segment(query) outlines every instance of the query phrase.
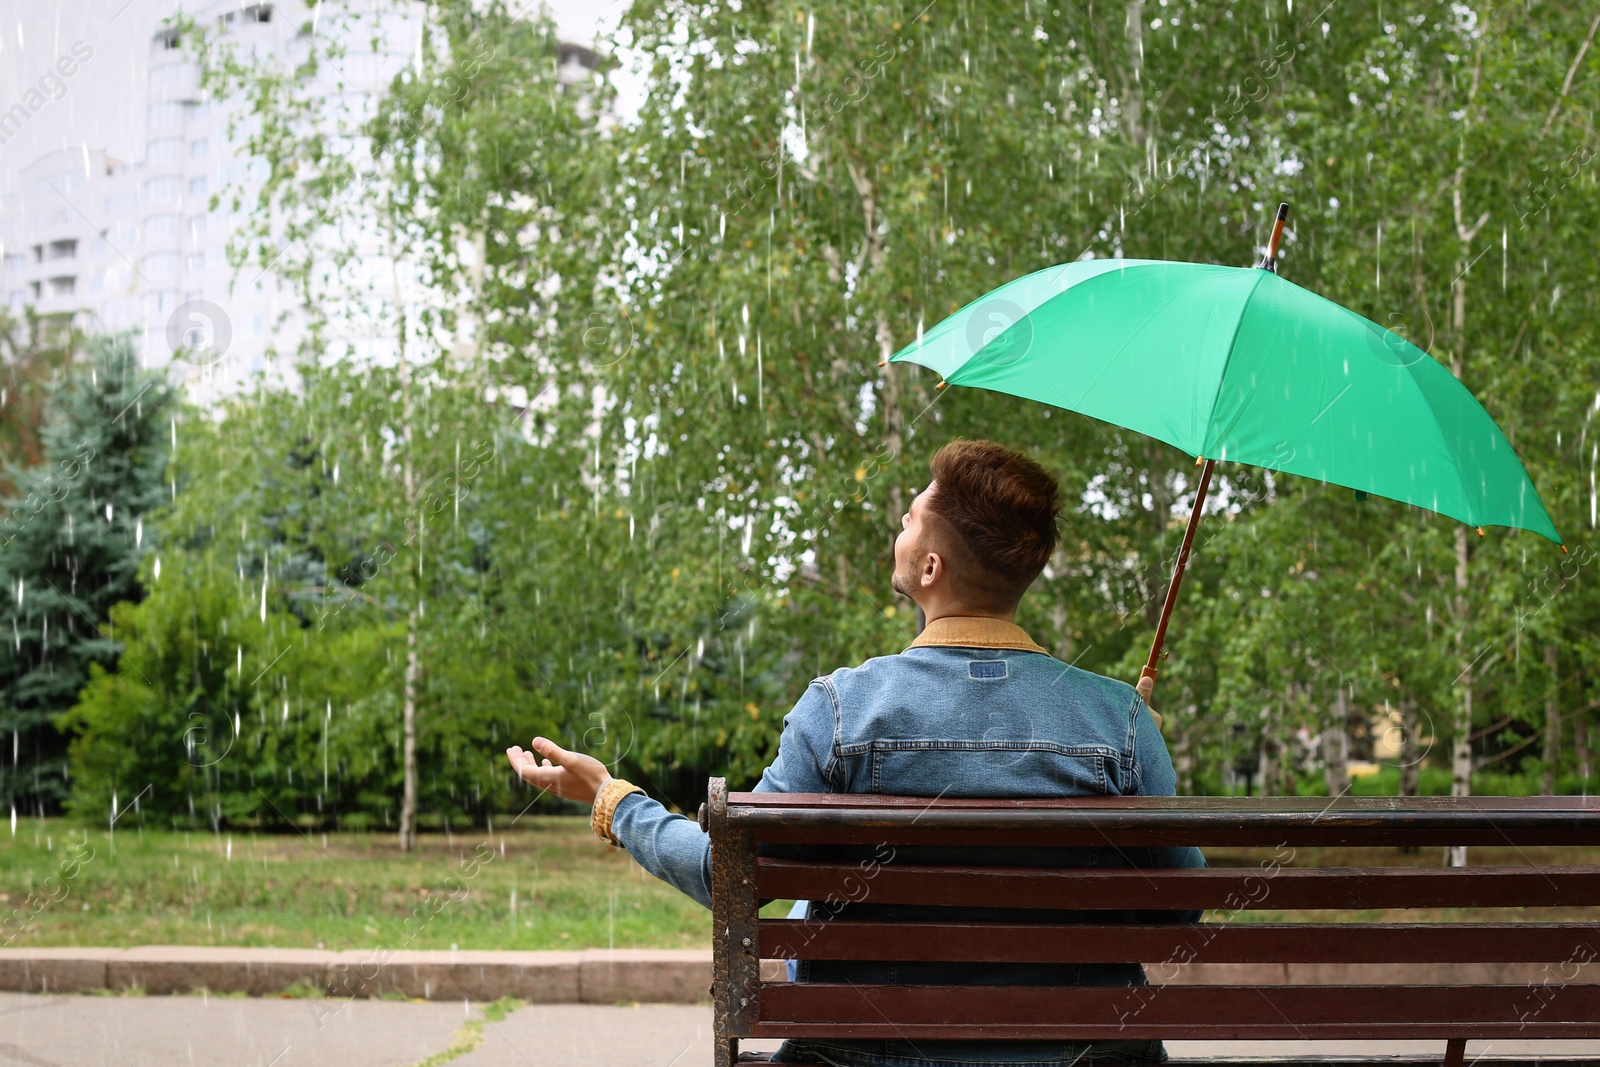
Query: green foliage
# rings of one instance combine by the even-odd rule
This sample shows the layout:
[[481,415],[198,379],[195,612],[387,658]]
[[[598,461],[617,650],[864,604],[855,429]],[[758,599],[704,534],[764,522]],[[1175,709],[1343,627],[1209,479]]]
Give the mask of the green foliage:
[[8,636],[0,645],[0,731],[12,739],[0,785],[5,802],[25,810],[55,811],[67,791],[65,740],[51,720],[72,707],[92,668],[116,661],[115,626],[106,627],[113,605],[142,597],[136,569],[152,545],[154,531],[145,529],[145,518],[169,499],[164,477],[168,454],[170,390],[160,377],[142,369],[128,337],[93,340],[83,361],[65,367],[49,397],[40,435],[42,459],[34,468],[12,468],[13,493],[0,505],[0,589],[0,627]]
[[[1119,428],[998,395],[936,388],[926,373],[878,362],[958,306],[1026,271],[1091,254],[1249,264],[1262,250],[1277,200],[1293,204],[1279,272],[1415,340],[1472,387],[1521,453],[1573,554],[1497,529],[1480,539],[1437,515],[1259,470],[1220,464],[1155,694],[1185,789],[1237,789],[1241,768],[1281,793],[1340,788],[1339,741],[1361,758],[1403,734],[1389,773],[1351,786],[1430,792],[1451,761],[1487,789],[1592,787],[1600,606],[1592,576],[1597,373],[1587,112],[1597,91],[1582,13],[1543,4],[1503,11],[1426,3],[1242,10],[1207,0],[1130,5],[1117,20],[1089,10],[970,2],[928,9],[850,0],[814,13],[761,1],[730,7],[641,0],[623,20],[642,98],[637,121],[609,122],[616,87],[563,82],[552,27],[496,3],[430,5],[418,55],[360,123],[312,93],[321,54],[294,71],[257,67],[196,34],[210,91],[236,100],[268,179],[236,230],[235,263],[289,280],[311,320],[299,381],[185,417],[154,595],[114,616],[125,661],[92,681],[79,710],[82,812],[109,811],[111,788],[170,819],[230,820],[395,822],[409,778],[424,821],[495,818],[534,799],[509,778],[500,750],[547,732],[691,811],[712,772],[749,785],[774,754],[783,715],[813,676],[908,644],[914,615],[886,586],[892,537],[936,447],[959,435],[1021,445],[1060,476],[1070,501],[1061,550],[1023,604],[1019,621],[1065,660],[1131,681],[1147,650],[1196,480],[1189,458]],[[389,339],[382,356],[358,359],[335,342],[354,322]],[[219,747],[237,713],[240,737],[214,767],[196,767],[195,723]],[[394,278],[359,289],[365,253],[392,256]]]

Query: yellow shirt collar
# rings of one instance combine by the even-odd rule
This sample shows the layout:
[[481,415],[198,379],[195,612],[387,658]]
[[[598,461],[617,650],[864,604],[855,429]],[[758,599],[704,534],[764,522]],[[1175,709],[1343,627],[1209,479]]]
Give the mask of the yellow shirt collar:
[[1049,654],[1046,650],[1031,639],[1027,632],[1013,623],[990,617],[946,616],[931,621],[908,647],[947,646],[981,648],[1011,649]]

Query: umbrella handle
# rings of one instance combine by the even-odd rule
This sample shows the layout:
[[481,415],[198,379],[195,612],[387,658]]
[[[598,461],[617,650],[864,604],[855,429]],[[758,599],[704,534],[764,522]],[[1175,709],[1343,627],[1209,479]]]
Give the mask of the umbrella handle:
[[1173,572],[1147,663],[1142,669],[1136,687],[1148,705],[1154,685],[1157,669],[1171,615],[1182,580],[1216,461],[1206,458],[1203,465],[1194,502]]

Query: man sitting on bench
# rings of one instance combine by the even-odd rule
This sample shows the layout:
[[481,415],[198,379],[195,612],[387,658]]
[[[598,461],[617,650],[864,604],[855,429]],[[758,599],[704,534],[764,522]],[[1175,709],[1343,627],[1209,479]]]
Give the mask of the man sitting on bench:
[[[1018,603],[1056,549],[1061,497],[1055,478],[1029,458],[991,442],[956,440],[937,451],[928,488],[914,497],[895,544],[894,589],[918,603],[927,626],[906,650],[814,679],[784,721],[778,752],[755,791],[814,793],[838,792],[937,797],[1062,797],[1110,795],[1174,795],[1175,774],[1158,725],[1132,685],[1069,666],[1051,655],[1013,622]],[[535,737],[531,753],[512,746],[507,756],[523,780],[565,798],[592,804],[595,833],[627,850],[645,869],[710,908],[712,903],[710,839],[692,819],[671,813],[628,782],[611,777],[601,762]],[[789,1040],[773,1060],[851,1065],[1112,1063],[1165,1058],[1159,1042]],[[796,980],[904,984],[1145,984],[1139,964],[961,963],[800,960]],[[1205,865],[1197,849],[995,848],[964,861],[1006,866],[1195,867]],[[856,903],[810,904],[808,920],[837,921],[858,918],[1083,921],[1089,914],[1002,908],[923,908],[874,904],[869,897]],[[934,845],[897,849],[896,862],[953,861]],[[1095,922],[1148,921],[1185,916],[1097,912]]]

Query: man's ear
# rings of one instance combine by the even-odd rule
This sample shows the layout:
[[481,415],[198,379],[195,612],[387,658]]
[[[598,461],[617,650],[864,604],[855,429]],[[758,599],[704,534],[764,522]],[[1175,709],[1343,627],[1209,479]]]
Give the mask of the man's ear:
[[928,588],[941,579],[946,573],[945,563],[939,554],[930,552],[925,555],[919,570],[919,584],[924,588]]

